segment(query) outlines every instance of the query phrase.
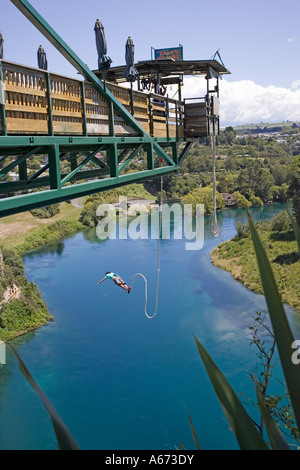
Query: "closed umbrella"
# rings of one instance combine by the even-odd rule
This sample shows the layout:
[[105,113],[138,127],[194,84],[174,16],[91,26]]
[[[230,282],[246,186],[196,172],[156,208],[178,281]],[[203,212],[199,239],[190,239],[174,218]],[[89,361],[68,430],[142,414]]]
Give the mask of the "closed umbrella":
[[45,51],[41,45],[40,46],[37,52],[37,56],[38,66],[40,69],[47,70],[48,67],[46,54]]
[[125,48],[125,52],[126,68],[123,75],[126,79],[127,81],[131,83],[131,89],[130,93],[131,101],[131,114],[134,115],[133,91],[132,89],[133,83],[138,78],[139,74],[135,67],[134,66],[134,44],[132,38],[129,36],[127,40]]
[[97,20],[94,29],[95,30],[95,34],[96,44],[98,56],[98,69],[104,71],[102,72],[106,72],[110,67],[111,62],[112,62],[111,58],[107,55],[107,44],[104,31],[104,28],[102,24],[98,18]]
[[134,44],[132,38],[129,36],[126,43],[125,50],[126,69],[123,75],[129,83],[130,82],[134,82],[138,78],[139,74],[135,67],[134,66]]
[[0,31],[0,59],[3,59],[4,57],[4,39]]

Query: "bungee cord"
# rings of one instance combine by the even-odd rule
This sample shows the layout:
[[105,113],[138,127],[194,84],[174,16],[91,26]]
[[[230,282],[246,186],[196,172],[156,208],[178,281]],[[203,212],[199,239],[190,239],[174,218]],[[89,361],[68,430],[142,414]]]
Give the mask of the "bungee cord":
[[219,235],[219,231],[217,217],[217,213],[216,192],[216,152],[215,139],[215,135],[212,135],[211,138],[212,159],[213,169],[213,208],[212,229],[212,233],[215,238]]
[[159,219],[159,231],[158,250],[157,273],[156,293],[155,310],[152,316],[147,313],[148,291],[147,282],[147,278],[141,273],[136,273],[133,278],[131,282],[131,286],[132,288],[134,280],[137,276],[141,276],[144,280],[145,284],[145,302],[144,311],[147,318],[152,319],[157,313],[158,302],[159,286],[160,264],[160,247],[161,237],[162,215],[162,199],[163,181],[163,177],[161,177],[161,189],[160,196]]

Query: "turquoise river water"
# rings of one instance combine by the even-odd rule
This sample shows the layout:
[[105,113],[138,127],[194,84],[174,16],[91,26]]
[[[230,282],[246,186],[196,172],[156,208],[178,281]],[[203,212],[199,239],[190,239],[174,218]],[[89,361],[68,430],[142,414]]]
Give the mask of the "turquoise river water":
[[[136,272],[142,272],[148,279],[148,314],[154,313],[158,240],[114,240],[100,241],[93,230],[80,233],[53,246],[46,247],[24,257],[27,277],[38,285],[54,319],[50,324],[26,335],[13,342],[33,375],[52,402],[82,449],[129,450],[174,450],[181,443],[187,449],[195,449],[189,424],[187,411],[192,416],[201,447],[208,450],[223,449],[239,449],[213,391],[195,346],[194,335],[203,343],[238,394],[254,397],[253,385],[248,374],[255,369],[257,359],[255,346],[249,346],[248,328],[252,323],[256,311],[265,309],[265,298],[249,291],[233,279],[230,274],[213,266],[210,260],[210,252],[220,241],[230,239],[235,233],[236,220],[246,221],[246,211],[224,210],[218,217],[223,239],[211,237],[211,217],[206,217],[204,247],[197,251],[185,251],[185,240],[162,240],[158,314],[151,320],[144,315],[144,280],[140,277],[136,278],[132,292],[129,296],[110,281],[95,285],[107,270],[117,272],[129,283]],[[55,449],[55,437],[47,413],[19,370],[15,357],[7,349],[7,364],[0,368],[0,450]],[[253,219],[270,218],[282,209],[280,204],[252,210]],[[288,307],[287,313],[296,338],[300,338],[300,318]],[[255,418],[255,410],[248,410]]]

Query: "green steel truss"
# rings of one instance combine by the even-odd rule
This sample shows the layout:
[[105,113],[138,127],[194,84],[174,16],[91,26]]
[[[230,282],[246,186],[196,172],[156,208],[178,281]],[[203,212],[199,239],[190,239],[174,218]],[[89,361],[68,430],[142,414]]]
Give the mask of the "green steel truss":
[[[4,181],[0,183],[0,191],[4,198],[0,199],[0,217],[18,213],[47,205],[56,203],[134,183],[142,182],[148,179],[165,175],[178,170],[182,161],[188,152],[191,142],[186,142],[179,155],[177,151],[178,142],[160,142],[161,146],[169,148],[172,153],[172,158],[168,157],[168,163],[161,166],[161,153],[157,154],[159,158],[154,159],[155,155],[152,143],[147,141],[143,138],[93,137],[16,137],[0,137],[0,149],[5,152],[4,140],[9,153],[0,158],[3,162],[14,151],[19,153],[14,161],[0,169],[0,180],[11,171],[17,169],[18,181]],[[147,168],[140,171],[124,173],[125,169],[138,153],[143,151],[147,154]],[[28,178],[26,161],[36,154],[47,156],[47,163]],[[61,173],[61,158],[67,155],[70,162],[71,170],[66,173]],[[89,162],[93,162],[93,168],[84,168]],[[8,146],[11,139],[18,148]],[[103,160],[95,157],[99,152],[104,156]],[[77,160],[78,156],[82,157],[79,164]],[[155,168],[154,160],[159,162]]]
[[[55,136],[52,131],[47,135],[15,136],[7,134],[5,123],[5,108],[2,101],[1,111],[2,131],[0,138],[0,218],[9,215],[99,192],[136,182],[140,182],[174,172],[178,170],[190,147],[192,142],[185,142],[177,137],[155,138],[148,134],[140,124],[57,34],[32,6],[27,0],[10,0],[90,83],[110,106],[110,129],[109,136]],[[114,112],[119,114],[134,131],[136,136],[125,136],[119,137],[115,135],[113,118]],[[125,169],[141,151],[147,154],[147,167],[140,171],[124,173]],[[27,174],[27,161],[35,155],[46,155],[46,163],[32,175]],[[61,169],[61,160],[64,155],[69,156],[71,170],[64,173]],[[17,181],[6,181],[6,175],[17,169]],[[94,168],[84,168],[89,162],[93,162]],[[99,152],[105,156],[102,160],[96,157]],[[78,163],[79,154],[83,159]],[[16,158],[12,162],[11,155]],[[6,158],[10,162],[5,165]]]

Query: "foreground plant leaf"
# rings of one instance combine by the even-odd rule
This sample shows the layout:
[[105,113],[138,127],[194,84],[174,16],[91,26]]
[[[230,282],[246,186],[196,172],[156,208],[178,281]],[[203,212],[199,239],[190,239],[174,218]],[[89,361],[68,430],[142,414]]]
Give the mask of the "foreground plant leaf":
[[254,377],[254,381],[258,402],[262,416],[267,432],[268,436],[270,440],[270,444],[273,450],[291,450],[287,442],[283,436],[277,424],[272,417],[261,396],[259,389],[257,380]]
[[289,216],[294,232],[296,240],[298,245],[298,250],[300,254],[300,229],[295,220],[293,216],[287,208],[287,212]]
[[188,414],[189,420],[192,433],[192,434],[196,447],[197,450],[201,450],[197,435],[195,429],[192,419],[189,413]]
[[211,382],[232,430],[237,440],[241,450],[269,450],[267,445],[257,430],[236,394],[227,380],[208,353],[198,340],[195,339],[196,345]]
[[43,391],[36,382],[22,359],[15,349],[12,345],[8,345],[15,355],[18,361],[20,369],[22,373],[39,397],[41,401],[48,413],[51,420],[60,450],[80,450],[78,445],[63,421]]
[[263,289],[268,309],[282,367],[295,416],[298,428],[300,429],[300,367],[292,362],[292,346],[294,338],[283,307],[271,266],[263,246],[253,222],[252,218],[248,215],[249,227],[253,242],[257,259]]

